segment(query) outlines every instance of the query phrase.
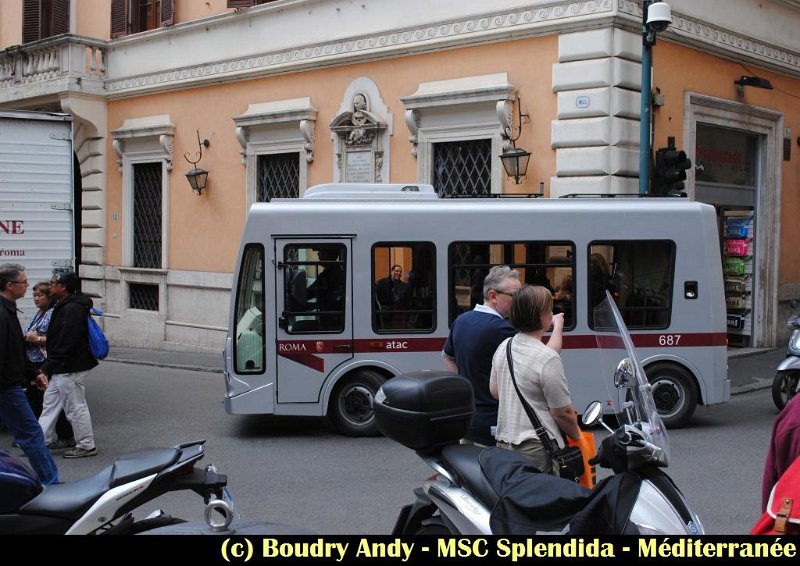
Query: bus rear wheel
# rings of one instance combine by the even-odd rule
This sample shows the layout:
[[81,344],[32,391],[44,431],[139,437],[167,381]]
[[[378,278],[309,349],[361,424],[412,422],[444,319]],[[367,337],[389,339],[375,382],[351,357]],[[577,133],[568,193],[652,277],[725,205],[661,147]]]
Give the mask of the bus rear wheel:
[[379,433],[372,406],[375,394],[384,382],[383,376],[372,370],[362,369],[337,384],[330,401],[329,413],[332,421],[337,430],[343,435],[356,437],[361,436],[377,436]]
[[682,367],[667,363],[656,363],[645,369],[648,379],[652,385],[652,392],[659,415],[668,428],[677,428],[686,424],[691,418],[695,410],[698,400],[697,389],[692,376]]

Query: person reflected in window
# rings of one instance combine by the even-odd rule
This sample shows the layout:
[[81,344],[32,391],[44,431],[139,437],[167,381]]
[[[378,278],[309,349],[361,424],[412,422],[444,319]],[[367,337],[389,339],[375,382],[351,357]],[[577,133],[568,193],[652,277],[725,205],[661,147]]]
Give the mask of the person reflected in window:
[[592,309],[605,299],[605,292],[612,289],[611,272],[609,265],[604,256],[598,253],[592,253],[590,256],[590,295],[592,299]]

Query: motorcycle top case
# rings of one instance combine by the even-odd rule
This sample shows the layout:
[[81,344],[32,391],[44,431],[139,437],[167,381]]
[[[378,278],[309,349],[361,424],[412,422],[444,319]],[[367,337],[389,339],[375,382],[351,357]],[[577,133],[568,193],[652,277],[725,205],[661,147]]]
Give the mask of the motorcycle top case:
[[419,452],[431,452],[442,446],[458,442],[468,430],[474,411],[473,388],[467,379],[449,372],[428,370],[402,374],[385,382],[374,399],[373,408],[378,428],[383,435]]
[[22,462],[4,451],[0,451],[0,513],[12,513],[39,494],[43,488],[35,473]]

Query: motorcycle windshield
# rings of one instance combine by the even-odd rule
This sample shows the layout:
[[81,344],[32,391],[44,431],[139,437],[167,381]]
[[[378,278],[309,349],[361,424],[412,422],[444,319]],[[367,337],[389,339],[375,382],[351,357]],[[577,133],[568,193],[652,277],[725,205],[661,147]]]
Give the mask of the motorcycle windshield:
[[[665,467],[669,459],[669,442],[666,428],[657,411],[649,382],[634,349],[632,340],[616,304],[607,290],[606,297],[594,310],[594,318],[597,343],[600,354],[601,370],[609,391],[613,411],[617,416],[620,426],[630,427],[640,432],[643,439],[659,448],[650,459]],[[627,359],[631,363],[621,363]]]

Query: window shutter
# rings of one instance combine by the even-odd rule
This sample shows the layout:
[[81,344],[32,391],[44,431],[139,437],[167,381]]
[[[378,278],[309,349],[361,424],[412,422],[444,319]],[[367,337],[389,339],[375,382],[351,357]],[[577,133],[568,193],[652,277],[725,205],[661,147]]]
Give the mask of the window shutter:
[[128,18],[129,0],[112,0],[111,9],[111,38],[120,37],[128,34]]
[[56,35],[70,32],[69,26],[70,18],[70,0],[52,0],[51,5],[52,10],[51,15],[51,23],[52,35]]
[[228,0],[227,5],[228,8],[245,8],[254,5],[254,0]]
[[163,27],[175,24],[174,23],[174,0],[161,0],[160,26]]
[[41,26],[40,22],[41,10],[41,0],[24,0],[23,9],[23,43],[26,43],[38,40],[41,36]]

